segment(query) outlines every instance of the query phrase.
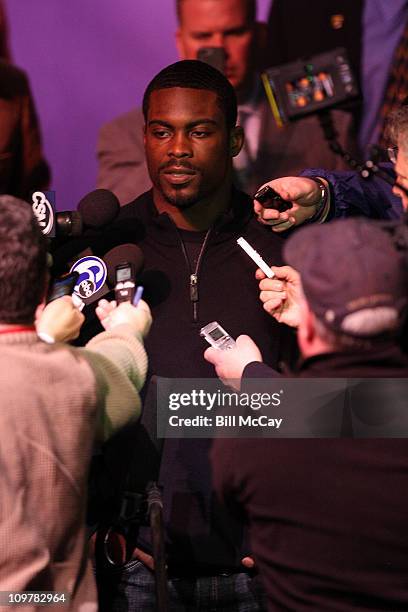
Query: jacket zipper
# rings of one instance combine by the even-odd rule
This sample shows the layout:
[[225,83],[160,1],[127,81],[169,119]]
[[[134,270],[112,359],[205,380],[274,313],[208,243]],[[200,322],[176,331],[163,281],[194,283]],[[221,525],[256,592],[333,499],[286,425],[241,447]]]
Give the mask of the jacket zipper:
[[189,279],[190,299],[193,306],[193,322],[198,322],[198,305],[199,299],[198,284],[199,278],[198,274],[202,258],[210,236],[211,227],[207,232],[199,252],[195,269],[192,273],[191,269],[191,265],[184,242],[180,234],[179,236],[181,243],[183,254],[187,264],[188,269],[190,273]]

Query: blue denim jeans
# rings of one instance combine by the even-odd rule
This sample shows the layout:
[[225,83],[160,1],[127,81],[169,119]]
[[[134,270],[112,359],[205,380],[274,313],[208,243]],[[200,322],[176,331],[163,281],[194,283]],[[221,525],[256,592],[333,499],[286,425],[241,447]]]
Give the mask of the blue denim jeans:
[[[168,580],[169,602],[169,612],[215,611],[238,612],[262,612],[266,609],[265,596],[259,577],[252,578],[245,573],[179,578],[172,577]],[[123,567],[113,567],[105,569],[97,573],[100,612],[155,612],[155,589],[154,574],[138,560],[133,560]]]

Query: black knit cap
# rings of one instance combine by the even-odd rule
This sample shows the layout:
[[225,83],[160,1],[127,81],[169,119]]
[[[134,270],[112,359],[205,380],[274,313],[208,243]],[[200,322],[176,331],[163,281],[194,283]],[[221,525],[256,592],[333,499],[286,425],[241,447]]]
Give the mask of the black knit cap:
[[[300,272],[304,294],[313,312],[325,326],[335,331],[358,337],[374,337],[400,328],[407,303],[408,289],[408,271],[406,263],[406,253],[397,250],[391,237],[377,222],[359,218],[357,219],[337,220],[325,225],[313,225],[300,229],[288,239],[284,249],[284,259],[293,267]],[[366,316],[370,311],[370,317]]]

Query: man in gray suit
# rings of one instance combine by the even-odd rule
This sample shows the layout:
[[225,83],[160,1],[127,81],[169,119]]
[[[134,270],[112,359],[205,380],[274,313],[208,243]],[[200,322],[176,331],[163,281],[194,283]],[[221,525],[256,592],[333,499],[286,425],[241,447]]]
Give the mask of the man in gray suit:
[[[245,129],[246,141],[242,151],[234,160],[235,182],[238,187],[250,193],[267,180],[290,174],[297,174],[305,167],[326,167],[332,169],[344,169],[344,163],[329,150],[316,117],[309,117],[282,128],[277,128],[258,74],[265,41],[265,24],[256,21],[256,0],[176,0],[179,27],[176,33],[176,43],[180,59],[195,59],[199,50],[205,47],[218,47],[225,51],[225,74],[236,90],[239,106],[239,124]],[[143,118],[141,109],[136,108],[103,126],[100,131],[97,149],[99,165],[97,186],[110,189],[117,195],[122,205],[127,203],[151,187],[144,156],[143,137]],[[341,111],[333,111],[334,122],[344,148],[353,148],[351,118],[349,114]]]

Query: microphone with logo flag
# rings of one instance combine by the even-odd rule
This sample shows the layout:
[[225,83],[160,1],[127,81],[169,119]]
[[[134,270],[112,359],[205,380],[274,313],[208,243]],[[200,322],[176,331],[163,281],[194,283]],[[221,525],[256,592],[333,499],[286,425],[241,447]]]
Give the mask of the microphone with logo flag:
[[55,197],[55,191],[44,191],[46,192],[37,191],[32,193],[32,209],[43,234],[51,238],[56,237],[56,220]]
[[[62,233],[62,240],[53,241],[51,247],[54,263],[53,268],[54,274],[59,275],[67,271],[74,261],[78,259],[84,250],[89,248],[98,255],[105,252],[106,248],[104,244],[103,231],[117,216],[120,208],[118,200],[114,194],[108,190],[98,189],[89,193],[79,202],[78,211],[72,211],[57,213],[61,228],[68,229],[69,221],[71,214],[79,215],[81,230],[78,235],[78,226],[75,234]],[[61,234],[57,229],[57,236]]]
[[123,264],[128,264],[131,270],[133,285],[137,274],[143,269],[144,259],[141,249],[135,245],[131,244],[125,244],[114,248],[107,252],[103,259],[94,255],[90,249],[84,250],[70,268],[70,273],[75,273],[78,275],[74,289],[74,294],[83,301],[86,306],[100,299],[116,286],[116,268]]
[[86,229],[99,230],[113,221],[119,213],[120,205],[118,199],[111,191],[104,189],[97,189],[84,196],[79,203],[77,210],[71,211],[56,212],[55,191],[37,191],[32,194],[32,208],[44,235],[51,238],[58,237],[81,237]]
[[78,276],[73,295],[76,305],[80,299],[86,306],[90,306],[86,311],[86,320],[81,329],[80,337],[74,344],[83,345],[95,335],[101,331],[101,326],[92,306],[96,302],[116,287],[116,266],[125,263],[131,263],[133,283],[143,266],[144,259],[141,249],[133,244],[123,244],[110,250],[104,255],[103,259],[94,255],[91,249],[86,249],[79,254],[77,259],[70,268],[70,272],[76,272]]
[[81,257],[71,266],[70,273],[78,274],[77,280],[74,289],[74,294],[86,305],[90,304],[100,299],[109,292],[109,288],[106,283],[107,277],[107,268],[105,262],[100,258],[94,255],[90,249],[83,252]]

